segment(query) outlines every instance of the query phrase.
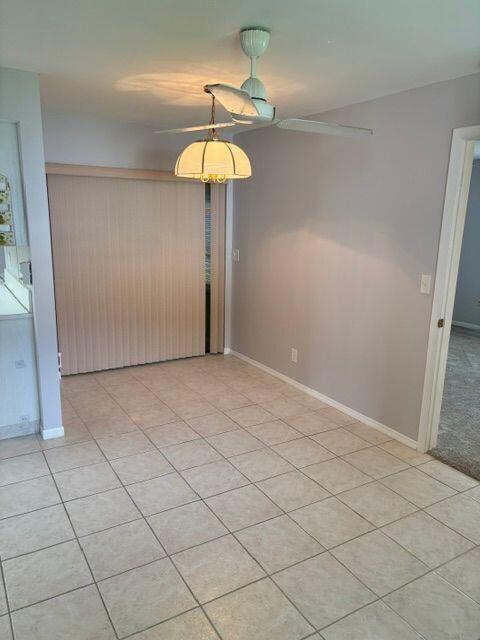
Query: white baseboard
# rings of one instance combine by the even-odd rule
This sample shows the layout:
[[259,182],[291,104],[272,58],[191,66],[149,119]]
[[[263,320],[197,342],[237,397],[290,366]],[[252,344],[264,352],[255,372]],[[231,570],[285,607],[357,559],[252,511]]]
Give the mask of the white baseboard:
[[230,348],[228,352],[242,360],[284,381],[297,388],[301,391],[316,398],[371,427],[416,450],[417,448],[417,442],[413,439],[404,435],[393,429],[329,397],[324,395],[317,391],[249,357]]
[[40,434],[44,440],[60,437],[64,437],[64,428],[62,427],[56,427],[58,428],[44,429],[40,430]]
[[480,325],[465,322],[457,321],[452,321],[452,325],[477,331],[480,331]]

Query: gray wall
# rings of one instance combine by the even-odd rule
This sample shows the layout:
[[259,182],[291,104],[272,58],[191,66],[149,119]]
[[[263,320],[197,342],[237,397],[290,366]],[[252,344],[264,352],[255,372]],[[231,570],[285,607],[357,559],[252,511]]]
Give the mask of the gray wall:
[[[253,178],[234,184],[234,247],[240,249],[240,262],[233,265],[233,348],[410,437],[417,439],[432,298],[419,293],[421,273],[434,274],[438,245],[452,129],[480,123],[480,75],[475,75],[416,89],[323,114],[323,120],[374,128],[373,139],[346,139],[284,131],[271,127],[239,134],[234,140],[244,148],[252,160]],[[290,362],[290,347],[299,348],[298,365]]]
[[476,160],[473,166],[462,246],[453,317],[453,321],[476,325],[480,328],[480,160]]
[[178,154],[185,146],[197,138],[198,134],[175,135],[169,134],[162,135],[154,134],[154,126],[150,127],[101,117],[45,110],[42,114],[45,146],[45,157],[47,162],[144,169],[173,170]]

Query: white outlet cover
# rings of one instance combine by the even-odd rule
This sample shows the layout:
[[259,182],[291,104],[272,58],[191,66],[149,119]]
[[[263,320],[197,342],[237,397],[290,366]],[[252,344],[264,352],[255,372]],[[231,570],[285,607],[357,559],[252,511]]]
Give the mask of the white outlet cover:
[[421,279],[420,291],[421,293],[426,295],[430,294],[431,288],[431,275],[427,274],[422,274]]

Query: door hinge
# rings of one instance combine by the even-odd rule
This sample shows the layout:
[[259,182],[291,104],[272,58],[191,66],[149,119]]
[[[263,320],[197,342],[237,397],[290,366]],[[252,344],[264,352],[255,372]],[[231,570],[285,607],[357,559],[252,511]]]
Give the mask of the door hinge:
[[445,324],[445,322],[443,318],[440,318],[437,323],[438,328],[443,328]]

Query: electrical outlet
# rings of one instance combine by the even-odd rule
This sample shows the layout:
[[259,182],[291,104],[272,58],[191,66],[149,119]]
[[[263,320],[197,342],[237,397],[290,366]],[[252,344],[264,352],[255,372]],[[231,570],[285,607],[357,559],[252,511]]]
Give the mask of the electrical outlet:
[[30,420],[30,415],[28,414],[24,415],[21,415],[20,417],[20,421],[23,422],[29,422]]
[[291,348],[291,361],[296,364],[297,362],[298,364],[298,350],[295,348]]
[[426,274],[422,274],[421,279],[420,293],[427,295],[430,294],[431,288],[431,275]]
[[239,249],[234,249],[232,254],[232,258],[234,262],[240,262]]
[[18,369],[26,368],[26,364],[25,360],[21,359],[22,360],[16,360],[15,363],[15,368]]

